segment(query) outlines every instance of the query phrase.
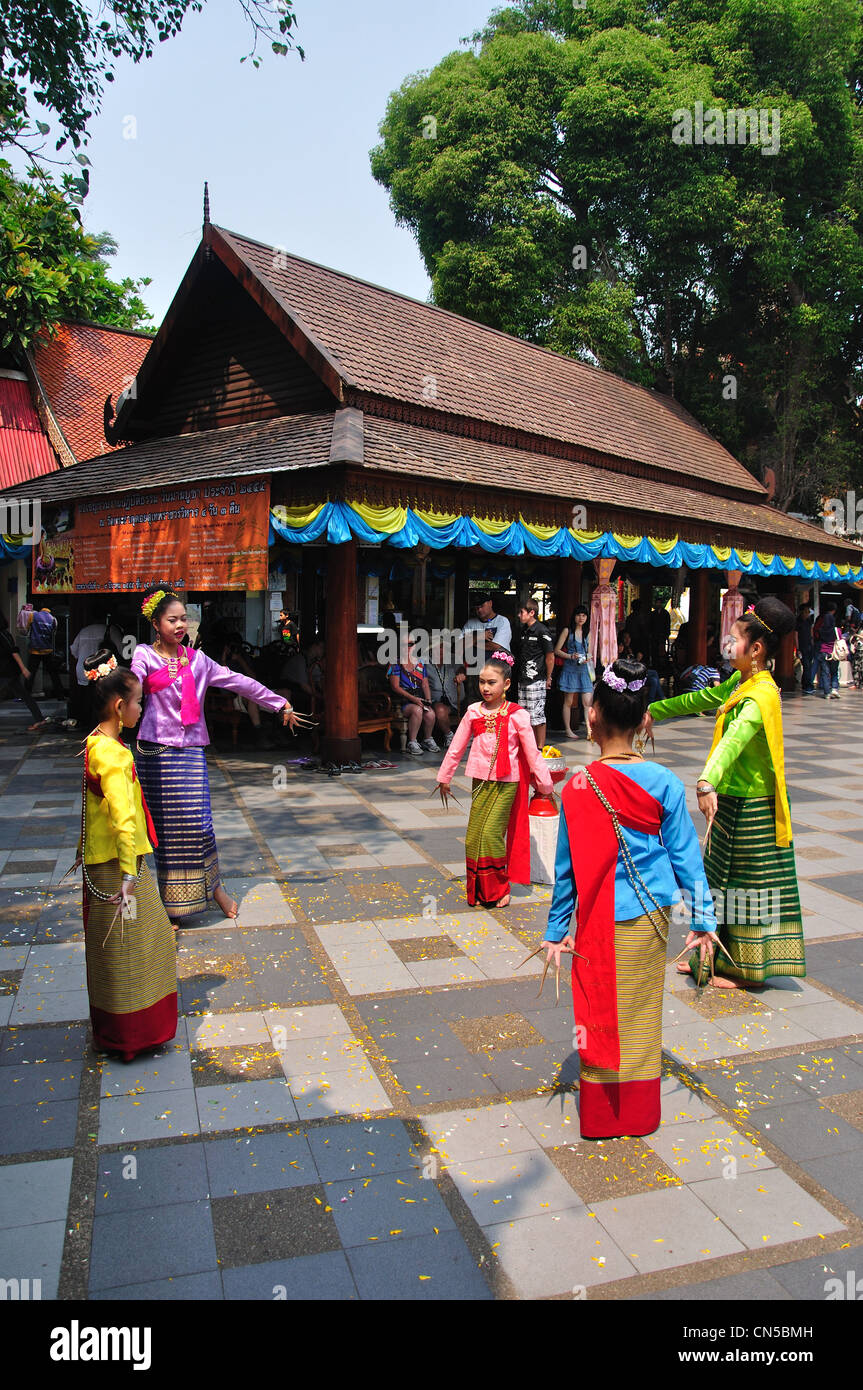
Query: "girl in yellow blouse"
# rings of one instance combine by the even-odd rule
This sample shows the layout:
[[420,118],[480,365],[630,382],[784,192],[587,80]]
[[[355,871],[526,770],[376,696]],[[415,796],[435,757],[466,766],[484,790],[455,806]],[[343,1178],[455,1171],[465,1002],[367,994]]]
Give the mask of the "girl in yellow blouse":
[[141,715],[142,685],[131,671],[118,667],[115,658],[105,650],[83,662],[89,681],[93,682],[93,708],[100,721],[86,740],[82,800],[82,838],[78,854],[84,870],[83,907],[88,990],[95,1048],[119,1053],[125,1061],[174,1037],[177,1025],[176,951],[173,931],[145,858],[154,848],[155,835],[137,777],[131,752],[121,740],[121,728],[134,728]]

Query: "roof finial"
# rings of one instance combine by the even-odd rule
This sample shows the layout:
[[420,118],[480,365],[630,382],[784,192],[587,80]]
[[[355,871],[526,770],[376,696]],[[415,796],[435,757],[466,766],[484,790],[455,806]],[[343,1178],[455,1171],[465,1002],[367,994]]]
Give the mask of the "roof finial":
[[204,186],[203,220],[203,224],[205,228],[210,224],[210,220],[209,194],[207,181],[205,181]]

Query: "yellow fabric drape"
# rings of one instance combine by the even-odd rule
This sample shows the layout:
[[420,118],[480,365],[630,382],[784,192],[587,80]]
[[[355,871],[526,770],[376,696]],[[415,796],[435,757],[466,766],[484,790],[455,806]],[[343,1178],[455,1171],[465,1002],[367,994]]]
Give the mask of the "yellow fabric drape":
[[717,712],[713,741],[708,758],[713,755],[723,735],[726,713],[744,698],[753,698],[758,705],[765,731],[776,783],[775,810],[776,844],[780,847],[787,847],[792,843],[791,820],[784,770],[784,744],[782,727],[780,694],[771,674],[766,671],[759,671],[737,687]]

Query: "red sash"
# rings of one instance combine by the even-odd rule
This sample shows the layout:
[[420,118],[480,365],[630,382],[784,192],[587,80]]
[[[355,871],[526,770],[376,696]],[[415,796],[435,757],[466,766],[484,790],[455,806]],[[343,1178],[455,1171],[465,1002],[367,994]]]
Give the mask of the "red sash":
[[[583,1066],[616,1070],[620,1067],[620,1045],[617,1010],[617,987],[614,942],[615,914],[615,876],[619,847],[611,817],[580,770],[569,781],[562,791],[562,809],[565,817],[577,894],[577,949],[588,961],[573,957],[572,987],[575,1023],[583,1026],[586,1043],[579,1049]],[[587,768],[615,810],[621,826],[652,835],[659,834],[663,813],[662,804],[624,773],[596,760]]]
[[[530,850],[528,800],[530,769],[520,743],[518,749],[519,776],[507,830],[507,869],[511,881],[526,884],[530,882]],[[497,757],[494,766],[497,780],[508,780],[511,769],[509,746],[509,716],[515,711],[521,710],[521,706],[510,702],[505,717],[497,713],[494,732],[495,739],[500,729]],[[471,720],[472,734],[476,737],[486,732],[485,718],[479,717]]]
[[176,675],[172,676],[166,664],[147,675],[142,683],[144,693],[147,695],[167,689],[178,678],[181,683],[181,722],[185,727],[199,722],[201,712],[192,669],[192,654],[188,653],[188,664],[180,666]]
[[[100,779],[91,773],[89,769],[89,758],[88,751],[85,746],[84,757],[84,768],[86,784],[90,791],[100,799],[104,799]],[[141,798],[148,838],[154,848],[158,847],[158,839],[148,806],[142,790],[139,783]],[[133,761],[132,770],[132,776],[133,784],[139,781]]]

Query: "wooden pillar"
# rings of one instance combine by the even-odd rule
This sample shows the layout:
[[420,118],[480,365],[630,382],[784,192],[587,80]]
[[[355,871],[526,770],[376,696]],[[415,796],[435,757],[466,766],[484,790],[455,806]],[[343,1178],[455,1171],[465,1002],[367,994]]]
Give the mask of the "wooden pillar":
[[709,582],[707,570],[702,568],[690,571],[690,599],[688,659],[690,665],[706,664],[707,654],[707,633],[709,590]]
[[557,629],[558,633],[569,624],[572,612],[580,600],[582,577],[582,563],[570,557],[563,557],[559,563]]
[[[775,660],[774,679],[781,690],[793,691],[795,687],[794,668],[795,633],[793,628],[790,633],[781,639]],[[785,584],[780,596],[790,609],[795,612],[795,601],[796,589],[793,579],[788,579]]]
[[327,544],[326,620],[326,653],[328,676],[326,702],[326,731],[321,744],[324,760],[338,763],[359,762],[361,757],[361,745],[358,732],[358,653],[357,628],[357,544],[354,538],[340,545]]
[[469,550],[463,548],[456,550],[455,584],[454,597],[454,626],[462,627],[466,621],[474,615],[469,606]]
[[304,545],[302,553],[302,567],[299,578],[299,624],[303,646],[308,646],[315,638],[317,634],[316,593],[316,572],[320,551]]

